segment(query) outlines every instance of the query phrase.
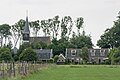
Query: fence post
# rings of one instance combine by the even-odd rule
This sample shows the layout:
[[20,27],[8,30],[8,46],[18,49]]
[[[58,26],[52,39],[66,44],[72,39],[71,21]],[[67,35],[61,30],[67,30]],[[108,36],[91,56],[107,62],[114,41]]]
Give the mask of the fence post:
[[2,77],[4,78],[5,73],[4,69],[5,65],[4,67],[4,61],[2,61]]
[[16,76],[15,73],[16,75],[15,70],[15,62],[13,60],[13,74],[14,78]]
[[1,73],[2,69],[1,68],[2,66],[0,61],[0,79],[2,76],[2,71]]

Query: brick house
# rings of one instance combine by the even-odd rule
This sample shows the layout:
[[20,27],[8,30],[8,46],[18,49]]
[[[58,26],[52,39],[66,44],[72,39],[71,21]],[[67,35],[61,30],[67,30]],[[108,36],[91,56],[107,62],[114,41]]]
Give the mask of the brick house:
[[107,58],[108,60],[107,54],[108,56],[109,50],[110,49],[89,49],[89,60],[90,62],[103,63]]
[[[109,49],[88,49],[89,62],[102,63],[107,59],[108,59],[107,56],[109,52]],[[77,49],[69,48],[70,49],[66,49],[66,55],[65,56],[67,60],[68,58],[71,62],[75,62],[80,63],[82,61],[82,57],[79,55],[82,54],[82,50],[81,49]]]
[[73,62],[77,63],[75,62],[80,63],[80,60],[83,58],[80,57],[81,49],[77,49],[69,48],[71,49],[66,49],[66,56],[65,54],[66,60],[67,58],[70,62],[74,63]]

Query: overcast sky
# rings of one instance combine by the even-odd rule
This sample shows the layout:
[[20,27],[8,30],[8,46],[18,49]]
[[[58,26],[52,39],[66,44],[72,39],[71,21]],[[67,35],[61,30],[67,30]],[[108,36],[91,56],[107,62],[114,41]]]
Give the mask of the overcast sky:
[[30,21],[40,19],[38,20],[51,18],[53,17],[57,15],[58,15],[61,17],[68,15],[75,19],[78,17],[83,17],[84,19],[84,24],[85,30],[87,34],[91,34],[93,43],[96,44],[97,42],[97,41],[103,33],[106,28],[112,27],[113,23],[113,21],[115,21],[119,11],[120,11],[120,0],[0,0],[0,24],[6,23],[10,24],[14,24],[16,22],[20,19],[25,19],[26,14],[26,10],[28,10],[29,14],[29,19]]

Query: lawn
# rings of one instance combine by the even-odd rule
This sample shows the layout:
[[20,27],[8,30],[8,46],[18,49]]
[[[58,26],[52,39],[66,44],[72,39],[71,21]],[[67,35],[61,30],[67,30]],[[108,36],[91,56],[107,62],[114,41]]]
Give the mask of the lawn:
[[43,69],[36,73],[28,76],[20,80],[120,80],[120,67],[112,66],[87,66],[83,65],[81,66],[60,66],[50,67],[46,69]]

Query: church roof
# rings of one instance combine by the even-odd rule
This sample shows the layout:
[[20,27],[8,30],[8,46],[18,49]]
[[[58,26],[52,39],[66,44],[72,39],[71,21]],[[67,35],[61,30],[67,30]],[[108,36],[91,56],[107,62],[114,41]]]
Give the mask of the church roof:
[[34,42],[44,42],[48,44],[52,41],[50,41],[50,36],[43,36],[39,37],[30,37],[30,41],[31,43]]
[[29,26],[28,17],[27,15],[24,28],[23,33],[30,33]]

